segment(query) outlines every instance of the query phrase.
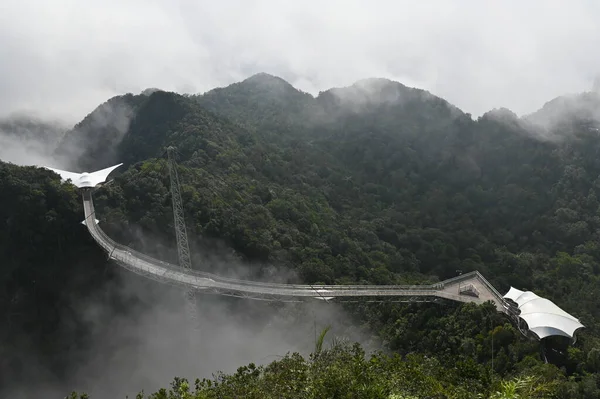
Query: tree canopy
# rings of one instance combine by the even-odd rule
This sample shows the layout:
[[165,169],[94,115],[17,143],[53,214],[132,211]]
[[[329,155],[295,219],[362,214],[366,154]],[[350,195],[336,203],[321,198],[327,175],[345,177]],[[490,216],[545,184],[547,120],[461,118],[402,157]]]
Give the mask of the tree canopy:
[[[189,235],[195,254],[203,254],[217,241],[235,249],[235,257],[245,261],[256,279],[273,267],[296,272],[287,280],[331,284],[364,284],[427,283],[477,269],[503,293],[512,285],[547,297],[585,324],[574,347],[565,347],[553,366],[541,361],[539,344],[528,340],[490,307],[452,304],[352,304],[347,308],[397,355],[366,357],[359,347],[336,347],[328,353],[327,365],[295,355],[266,366],[246,366],[233,375],[219,377],[217,386],[204,382],[191,397],[273,396],[310,397],[329,394],[344,398],[350,388],[369,397],[445,394],[452,398],[478,391],[490,396],[503,378],[510,389],[538,380],[569,397],[598,397],[600,311],[594,295],[600,286],[600,202],[600,173],[598,124],[590,113],[572,112],[558,122],[539,126],[544,112],[522,119],[505,110],[493,110],[476,119],[428,92],[383,79],[363,80],[350,87],[327,90],[315,98],[270,75],[260,74],[247,80],[194,97],[156,90],[113,98],[64,135],[56,154],[76,153],[72,169],[93,170],[124,161],[125,166],[113,183],[95,192],[96,206],[106,232],[117,240],[159,257],[174,261],[175,251],[168,176],[164,156],[166,146],[176,145]],[[19,225],[21,234],[4,232],[4,259],[13,259],[2,266],[5,287],[26,285],[13,270],[38,276],[58,270],[59,260],[75,268],[74,254],[94,245],[86,238],[69,232],[82,213],[73,187],[59,185],[57,176],[39,170],[3,164],[0,174],[2,221],[13,227],[15,214],[28,219]],[[163,246],[144,247],[139,235],[158,237]],[[205,271],[227,274],[222,265],[202,264]],[[100,265],[104,261],[99,250],[89,250],[90,258]],[[499,380],[493,383],[490,372],[492,357]],[[0,305],[5,310],[16,294],[11,292]],[[411,391],[412,378],[424,388]],[[585,106],[598,99],[586,93]],[[343,387],[342,379],[352,377],[352,384]],[[169,398],[167,390],[152,398]],[[58,293],[64,280],[49,290]],[[33,295],[29,307],[40,306]],[[412,364],[418,370],[402,375]],[[25,249],[37,242],[35,252]],[[399,374],[385,383],[389,373]]]

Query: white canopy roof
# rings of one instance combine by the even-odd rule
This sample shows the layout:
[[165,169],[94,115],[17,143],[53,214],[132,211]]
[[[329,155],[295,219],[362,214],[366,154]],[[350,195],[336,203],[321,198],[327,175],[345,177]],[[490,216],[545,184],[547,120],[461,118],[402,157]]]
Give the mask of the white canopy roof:
[[521,312],[519,317],[525,321],[532,332],[542,339],[548,336],[557,335],[573,338],[574,332],[578,329],[584,327],[576,318],[561,309],[551,301],[540,297],[534,293],[529,291],[522,291],[511,287],[509,291],[504,295],[504,298],[510,299],[517,303],[518,307]]
[[76,173],[57,169],[48,167],[44,167],[49,169],[60,175],[63,181],[71,180],[74,185],[80,188],[89,187],[94,187],[100,184],[105,182],[108,176],[113,170],[122,165],[122,163],[114,166],[90,173],[86,172],[82,173]]

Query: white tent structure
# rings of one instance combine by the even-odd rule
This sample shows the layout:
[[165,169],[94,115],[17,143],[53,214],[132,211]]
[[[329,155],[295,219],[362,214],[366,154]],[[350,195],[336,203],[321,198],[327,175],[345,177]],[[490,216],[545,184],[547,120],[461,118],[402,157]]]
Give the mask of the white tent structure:
[[580,328],[584,327],[579,320],[561,309],[551,301],[540,297],[534,293],[529,291],[522,291],[512,287],[503,297],[513,301],[517,304],[520,311],[519,317],[527,323],[529,330],[542,339],[546,337],[555,335],[564,336],[573,339],[575,331]]
[[86,172],[82,173],[77,173],[46,167],[44,168],[51,170],[60,175],[63,181],[71,180],[72,183],[79,188],[92,188],[100,184],[105,182],[108,176],[113,170],[122,165],[122,163],[114,166],[90,173]]

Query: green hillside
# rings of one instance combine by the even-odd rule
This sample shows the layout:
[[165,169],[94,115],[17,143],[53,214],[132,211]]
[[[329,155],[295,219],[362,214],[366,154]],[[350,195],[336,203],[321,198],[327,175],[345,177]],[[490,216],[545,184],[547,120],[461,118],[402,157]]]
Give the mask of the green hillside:
[[[528,340],[489,307],[452,304],[353,304],[346,307],[372,334],[384,340],[386,348],[417,363],[433,362],[415,374],[399,372],[406,364],[392,358],[364,359],[349,348],[334,347],[327,362],[291,357],[260,370],[244,369],[224,379],[219,388],[202,387],[200,397],[276,397],[283,379],[299,384],[284,397],[302,397],[306,385],[315,396],[343,392],[343,378],[365,374],[363,385],[381,388],[358,397],[386,397],[391,394],[434,395],[445,391],[448,397],[466,397],[476,391],[488,396],[499,387],[500,378],[509,380],[530,375],[540,379],[535,384],[558,384],[551,389],[567,398],[599,397],[600,310],[595,296],[600,287],[599,204],[600,186],[600,140],[588,113],[569,112],[568,131],[556,138],[562,126],[553,122],[552,132],[539,121],[548,119],[541,110],[537,117],[519,118],[506,110],[493,110],[476,120],[439,97],[384,79],[366,79],[348,87],[328,90],[315,97],[299,91],[277,77],[261,73],[239,83],[193,97],[158,91],[112,98],[66,134],[56,154],[76,153],[72,169],[98,169],[120,161],[125,163],[112,184],[95,192],[97,207],[105,231],[119,241],[164,259],[175,260],[168,176],[163,154],[168,145],[177,146],[188,228],[198,267],[224,275],[234,272],[225,265],[206,262],[204,256],[218,242],[235,250],[234,258],[245,260],[250,278],[264,277],[272,267],[295,271],[286,280],[331,284],[383,284],[431,282],[477,269],[503,293],[512,285],[547,297],[580,319],[586,328],[578,332],[578,343],[566,350],[548,366],[541,361],[539,344]],[[81,213],[76,203],[56,214],[62,220]],[[376,380],[387,373],[404,376],[392,386]],[[318,388],[316,373],[328,376],[329,390]],[[161,245],[146,246],[140,236],[156,239]],[[23,172],[12,167],[4,179]],[[402,391],[414,380],[421,386]],[[495,379],[489,374],[493,355]],[[81,236],[72,245],[83,245]]]
[[[0,389],[10,383],[27,383],[19,380],[26,373],[37,373],[40,382],[45,378],[44,370],[53,370],[61,377],[69,366],[65,353],[86,345],[86,324],[77,316],[78,301],[101,290],[114,274],[104,269],[105,257],[90,237],[81,234],[82,209],[77,189],[70,185],[61,185],[52,172],[34,167],[20,167],[0,162],[0,220],[3,227],[0,231],[0,314],[2,321],[0,328]],[[40,353],[40,364],[31,363],[25,354]]]

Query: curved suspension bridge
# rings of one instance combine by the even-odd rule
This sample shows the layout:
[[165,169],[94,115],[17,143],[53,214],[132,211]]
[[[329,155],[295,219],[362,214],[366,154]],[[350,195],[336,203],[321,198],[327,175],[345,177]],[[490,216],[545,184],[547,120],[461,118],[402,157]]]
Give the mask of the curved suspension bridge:
[[329,299],[346,300],[358,297],[393,297],[397,301],[407,302],[420,301],[433,301],[441,299],[481,304],[491,300],[499,312],[510,313],[510,307],[499,292],[477,271],[466,273],[450,279],[429,285],[301,285],[268,283],[228,278],[191,269],[185,269],[179,266],[153,258],[114,241],[99,227],[96,217],[91,188],[82,188],[85,217],[84,223],[94,240],[107,253],[109,258],[121,266],[133,272],[164,283],[181,286],[194,291],[261,300],[296,302],[308,299],[331,300]]
[[[178,176],[173,147],[167,147],[167,152],[179,263],[176,265],[153,258],[114,241],[98,226],[93,200],[93,190],[105,182],[109,174],[121,164],[91,173],[76,173],[49,168],[60,175],[63,181],[70,181],[81,189],[85,216],[83,223],[95,241],[107,254],[109,259],[128,270],[160,282],[182,287],[187,295],[186,309],[197,330],[200,325],[196,309],[195,293],[200,292],[260,300],[287,302],[297,302],[309,299],[352,301],[356,300],[381,302],[383,298],[398,302],[416,302],[448,300],[481,304],[492,301],[497,310],[512,319],[523,334],[528,337],[528,327],[538,339],[552,335],[560,335],[573,338],[574,331],[584,326],[577,319],[560,309],[555,304],[528,291],[524,292],[513,288],[503,297],[478,271],[472,272],[429,285],[307,285],[271,283],[236,279],[194,270],[191,263]],[[524,329],[521,321],[528,325]]]

